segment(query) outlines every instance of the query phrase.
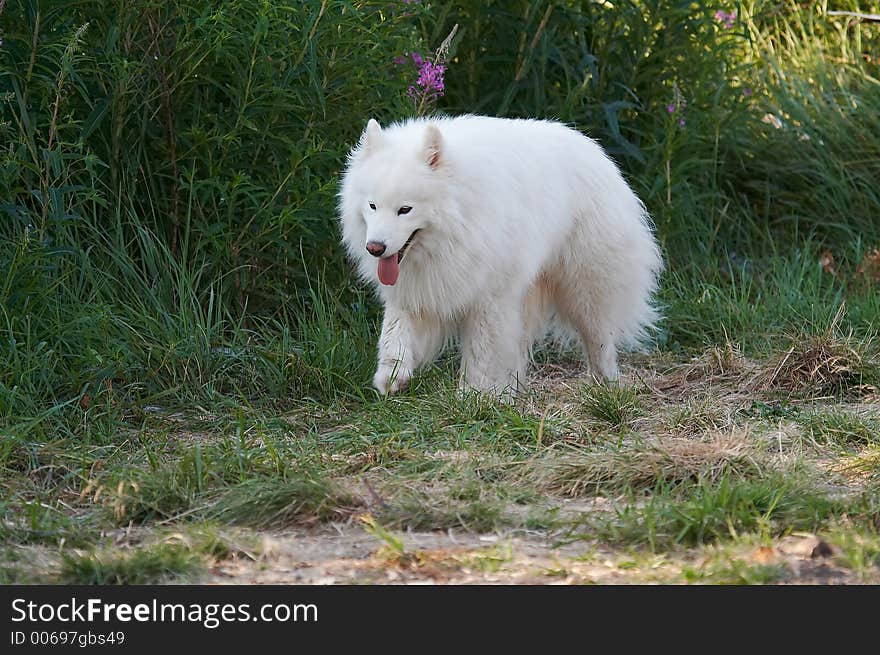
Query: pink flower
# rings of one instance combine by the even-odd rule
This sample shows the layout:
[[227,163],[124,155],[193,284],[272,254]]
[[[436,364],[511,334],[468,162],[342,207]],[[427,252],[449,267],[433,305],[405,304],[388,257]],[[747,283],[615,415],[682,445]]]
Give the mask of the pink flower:
[[684,127],[685,123],[684,113],[688,102],[683,98],[677,85],[674,87],[674,97],[671,103],[666,105],[666,109],[667,113],[674,117],[676,124],[680,127]]
[[[413,97],[425,96],[429,99],[433,99],[444,95],[445,86],[444,79],[444,74],[447,66],[443,63],[435,63],[422,57],[419,53],[413,51],[410,55],[414,64],[418,71],[418,76],[416,82],[408,88],[407,94]],[[397,57],[394,63],[404,63],[406,60],[399,62]]]
[[723,10],[719,10],[714,14],[715,19],[723,23],[726,30],[727,29],[731,29],[734,25],[737,15],[736,9],[730,12],[726,12]]

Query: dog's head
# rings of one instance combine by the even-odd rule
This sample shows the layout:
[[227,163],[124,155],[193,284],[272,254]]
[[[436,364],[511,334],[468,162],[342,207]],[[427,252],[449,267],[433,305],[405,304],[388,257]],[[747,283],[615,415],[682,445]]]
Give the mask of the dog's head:
[[405,258],[417,259],[421,240],[428,236],[441,208],[444,180],[443,138],[438,127],[432,124],[420,125],[420,138],[413,139],[413,125],[383,131],[376,120],[370,119],[357,146],[351,152],[340,195],[343,239],[350,254],[358,262],[364,277],[378,279],[384,285],[396,285]]

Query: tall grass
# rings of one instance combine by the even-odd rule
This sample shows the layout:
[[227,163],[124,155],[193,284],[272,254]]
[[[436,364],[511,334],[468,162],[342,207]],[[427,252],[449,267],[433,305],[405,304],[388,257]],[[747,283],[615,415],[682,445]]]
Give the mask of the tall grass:
[[399,90],[401,72],[388,53],[408,48],[414,37],[410,18],[384,13],[383,3],[300,2],[274,3],[189,1],[124,3],[102,0],[79,3],[17,0],[7,3],[0,18],[5,42],[0,52],[0,84],[6,92],[2,139],[17,146],[8,150],[3,171],[4,209],[21,230],[28,228],[55,243],[84,242],[76,227],[83,221],[108,229],[121,211],[158,234],[177,258],[202,253],[211,275],[230,276],[225,304],[270,303],[305,286],[300,250],[313,257],[334,242],[327,229],[334,202],[334,180],[346,144],[358,135],[363,117],[382,107],[381,116],[402,112],[408,100]]
[[[329,398],[340,394],[363,395],[359,381],[366,378],[371,361],[366,355],[375,336],[363,296],[359,302],[325,290],[321,273],[314,274],[314,287],[279,310],[280,318],[249,316],[222,303],[229,276],[210,278],[204,255],[175,259],[168,245],[141,224],[116,225],[109,236],[96,230],[87,231],[91,247],[107,252],[98,267],[84,251],[65,255],[77,265],[57,274],[26,301],[25,311],[2,310],[3,367],[0,371],[0,415],[18,437],[40,425],[57,438],[58,430],[71,436],[94,431],[96,419],[135,417],[133,407],[176,407],[183,403],[222,404],[227,398],[244,405],[261,398],[284,404],[306,396]],[[16,258],[34,257],[29,235],[17,245]],[[119,236],[128,231],[133,235],[128,242]]]
[[0,140],[9,144],[0,155],[0,328],[1,332],[0,417],[17,438],[41,425],[50,433],[90,433],[98,416],[121,418],[133,402],[159,404],[232,395],[246,401],[260,395],[284,399],[316,391],[333,394],[359,376],[370,325],[364,320],[341,332],[346,313],[357,315],[359,293],[333,294],[314,287],[326,278],[337,284],[344,272],[332,227],[335,175],[363,117],[381,102],[384,112],[402,112],[406,102],[400,71],[388,57],[388,50],[403,51],[415,37],[408,17],[385,13],[381,4],[152,2],[131,5],[107,1],[83,2],[7,2],[0,13],[0,88],[3,94]]

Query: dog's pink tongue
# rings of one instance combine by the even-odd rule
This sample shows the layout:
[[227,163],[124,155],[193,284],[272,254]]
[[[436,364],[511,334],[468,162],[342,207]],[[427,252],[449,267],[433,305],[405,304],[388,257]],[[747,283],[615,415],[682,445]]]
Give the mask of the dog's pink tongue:
[[378,276],[380,281],[383,285],[394,286],[399,276],[398,255],[396,254],[389,257],[379,259],[378,266]]

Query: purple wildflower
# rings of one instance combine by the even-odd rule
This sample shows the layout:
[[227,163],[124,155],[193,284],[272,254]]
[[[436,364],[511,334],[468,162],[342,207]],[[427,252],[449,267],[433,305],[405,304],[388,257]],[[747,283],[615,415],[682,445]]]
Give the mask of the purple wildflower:
[[443,76],[447,67],[442,64],[434,64],[430,62],[426,62],[420,69],[417,84],[425,90],[429,92],[436,92],[442,94],[444,87],[444,81]]
[[685,123],[684,113],[687,105],[687,101],[682,95],[680,89],[676,83],[673,88],[673,100],[666,105],[666,111],[675,121],[678,126],[684,127]]
[[411,97],[415,104],[418,115],[422,115],[425,109],[438,98],[444,96],[445,86],[444,76],[447,69],[447,61],[450,45],[458,29],[457,23],[448,35],[437,49],[433,57],[424,57],[418,52],[409,53],[413,63],[417,70],[417,78],[414,84],[410,85],[406,94]]
[[751,88],[747,87],[744,87],[742,91],[743,96],[747,97],[751,96],[753,92]]
[[734,25],[737,15],[736,10],[729,12],[722,10],[718,10],[715,14],[715,19],[723,23],[726,30],[727,29],[731,29]]
[[429,100],[439,97],[444,95],[445,86],[444,79],[444,74],[447,66],[443,63],[435,63],[429,60],[424,59],[419,53],[414,52],[410,55],[418,71],[418,76],[415,84],[410,86],[408,90],[408,94],[415,98],[423,96]]

